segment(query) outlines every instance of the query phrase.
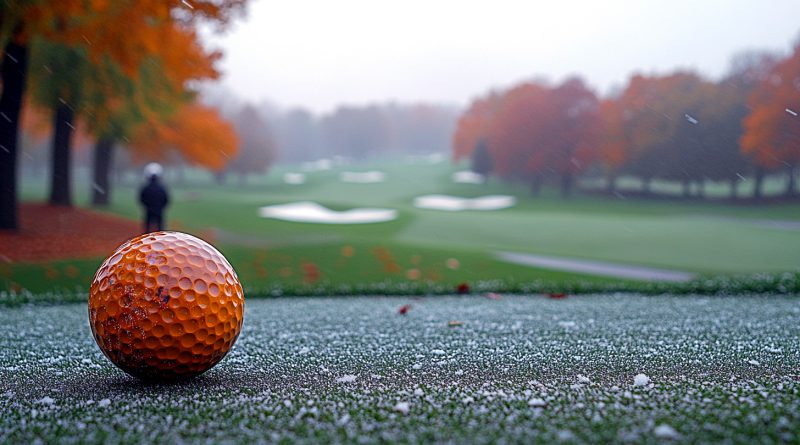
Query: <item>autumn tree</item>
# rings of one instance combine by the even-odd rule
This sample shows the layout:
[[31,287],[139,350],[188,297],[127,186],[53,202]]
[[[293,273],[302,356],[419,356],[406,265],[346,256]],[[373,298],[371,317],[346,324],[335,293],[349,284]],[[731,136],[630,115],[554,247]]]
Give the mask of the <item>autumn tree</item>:
[[[767,77],[755,87],[747,100],[751,111],[743,121],[744,133],[741,139],[741,150],[751,158],[761,170],[771,172],[784,170],[788,176],[788,181],[785,196],[793,196],[797,195],[796,184],[797,169],[800,161],[800,42],[790,55],[776,64]],[[759,199],[762,195],[761,175],[758,174],[754,197]]]
[[[16,209],[17,205],[16,186],[18,120],[26,83],[29,45],[34,37],[55,44],[65,45],[78,52],[84,51],[94,62],[106,57],[120,65],[126,74],[134,76],[144,57],[159,48],[161,34],[159,30],[163,25],[178,22],[191,26],[201,20],[223,27],[235,13],[241,10],[247,0],[193,0],[189,1],[171,0],[134,0],[110,2],[103,0],[21,0],[5,3],[0,20],[0,36],[4,50],[2,73],[4,84],[0,105],[0,113],[8,117],[0,129],[0,140],[3,144],[3,182],[0,190],[1,228],[17,228]],[[68,119],[74,107],[64,110],[61,117],[63,122]],[[68,144],[69,134],[62,131],[58,138]]]
[[[220,54],[206,52],[199,43],[194,31],[176,23],[162,34],[162,43],[158,51],[146,59],[135,77],[126,76],[110,61],[102,61],[90,65],[85,80],[87,93],[84,115],[91,116],[90,128],[96,137],[93,168],[92,205],[107,205],[111,195],[110,169],[113,159],[114,147],[120,142],[130,139],[140,125],[158,125],[159,121],[172,119],[174,114],[184,106],[192,102],[196,95],[190,87],[191,82],[218,77],[214,64]],[[175,148],[193,147],[193,145],[178,144]]]
[[628,159],[630,141],[625,123],[626,114],[621,102],[618,98],[606,98],[599,103],[599,127],[600,135],[598,139],[598,162],[604,170],[606,178],[606,191],[615,194],[617,179]]
[[455,128],[452,139],[452,159],[455,163],[462,159],[466,159],[470,157],[480,141],[488,136],[489,131],[489,127],[500,103],[500,95],[492,93],[485,97],[478,98],[471,103],[468,109],[461,114],[456,122]]
[[481,139],[477,144],[472,154],[471,161],[471,168],[473,172],[482,175],[484,183],[487,182],[489,174],[492,172],[493,166],[493,161],[489,151],[487,142],[485,139]]
[[512,88],[503,95],[499,106],[490,123],[488,141],[493,153],[497,174],[509,178],[528,178],[533,194],[538,193],[544,178],[555,175],[559,178],[562,195],[567,196],[572,192],[575,176],[587,167],[593,158],[599,132],[598,103],[596,96],[579,78],[570,79],[555,87],[540,83],[528,83]]
[[714,85],[691,72],[677,72],[668,75],[658,76],[634,75],[618,100],[622,115],[622,135],[626,147],[624,171],[642,178],[648,193],[650,180],[657,177],[681,181],[687,194],[691,181],[703,181],[703,157],[706,142],[703,137],[704,126],[710,115],[708,106],[714,92]]
[[215,109],[196,103],[192,103],[181,107],[172,117],[137,127],[129,144],[134,159],[140,162],[148,160],[164,160],[171,153],[177,153],[189,163],[203,166],[215,171],[221,171],[237,153],[238,138],[232,125],[221,117]]

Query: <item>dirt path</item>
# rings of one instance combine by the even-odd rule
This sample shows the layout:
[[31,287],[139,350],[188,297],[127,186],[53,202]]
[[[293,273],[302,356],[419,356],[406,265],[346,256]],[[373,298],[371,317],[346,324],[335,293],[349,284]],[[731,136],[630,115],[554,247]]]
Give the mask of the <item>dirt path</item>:
[[680,282],[688,281],[693,278],[693,274],[686,272],[626,265],[624,264],[566,258],[519,253],[496,251],[497,258],[511,263],[556,270],[585,273],[589,274],[637,280],[646,280]]
[[141,228],[138,222],[115,216],[80,208],[71,208],[34,203],[25,203],[20,205],[20,230],[16,232],[0,230],[0,262],[35,262],[79,258],[102,257],[106,256],[126,240],[141,233]]

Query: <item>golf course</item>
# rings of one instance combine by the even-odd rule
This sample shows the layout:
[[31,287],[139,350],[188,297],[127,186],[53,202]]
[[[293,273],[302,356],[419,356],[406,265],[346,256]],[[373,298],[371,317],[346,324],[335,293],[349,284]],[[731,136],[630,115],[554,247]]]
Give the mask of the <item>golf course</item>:
[[[243,184],[234,176],[221,186],[205,171],[189,172],[182,182],[168,178],[173,200],[167,214],[167,227],[207,238],[224,253],[239,274],[249,297],[284,295],[316,295],[366,293],[451,293],[460,282],[483,290],[551,291],[648,290],[661,275],[629,275],[627,269],[676,274],[673,285],[697,292],[700,281],[796,276],[800,259],[800,206],[796,203],[761,204],[671,199],[649,200],[625,196],[624,190],[614,197],[582,193],[564,200],[553,189],[533,198],[524,184],[509,184],[494,180],[486,184],[456,183],[452,175],[463,168],[444,162],[400,158],[305,172],[303,184],[286,184],[285,173],[302,171],[302,165],[279,167],[265,176],[251,177]],[[48,261],[6,261],[0,282],[6,290],[27,291],[34,294],[84,292],[103,257],[77,258],[64,251],[61,258]],[[310,202],[333,213],[363,208],[391,211],[394,218],[383,222],[336,224],[290,221],[260,216],[260,208]],[[495,210],[471,209],[456,211],[414,207],[415,198],[433,194],[459,198],[502,196],[514,200],[513,206]],[[139,224],[141,210],[137,205],[138,178],[130,177],[113,191],[109,213]],[[355,183],[341,181],[341,173],[350,170],[383,172],[381,182]],[[24,200],[43,201],[45,192],[42,182],[30,181],[23,185]],[[87,202],[88,182],[77,185],[77,202]],[[609,266],[611,270],[581,267],[586,264]],[[544,261],[525,261],[527,256]]]
[[[194,234],[214,244],[235,267],[245,291],[244,327],[233,349],[216,367],[193,379],[178,383],[144,383],[120,371],[99,351],[87,321],[87,291],[96,270],[107,254],[85,256],[64,252],[49,260],[4,260],[0,299],[0,443],[431,443],[709,443],[797,443],[800,407],[798,280],[800,205],[794,203],[754,204],[742,202],[636,198],[623,189],[613,197],[584,192],[564,200],[552,189],[532,198],[524,184],[455,182],[454,174],[464,168],[444,162],[400,159],[310,171],[299,165],[280,167],[265,176],[218,184],[208,173],[190,170],[182,181],[167,173],[172,202],[167,213],[167,228]],[[108,211],[76,210],[89,221],[74,231],[86,245],[95,245],[111,222],[137,235],[141,215],[136,203],[139,178],[130,176],[117,185]],[[23,198],[31,203],[44,199],[42,182],[24,181]],[[342,182],[343,171],[382,172],[378,181]],[[358,223],[359,209],[382,215],[386,221]],[[502,197],[502,209],[479,209],[486,197]],[[438,201],[473,207],[463,210],[430,208]],[[86,203],[89,185],[82,182],[76,200]],[[415,206],[420,196],[438,196],[422,208]],[[82,245],[69,236],[64,245]]]

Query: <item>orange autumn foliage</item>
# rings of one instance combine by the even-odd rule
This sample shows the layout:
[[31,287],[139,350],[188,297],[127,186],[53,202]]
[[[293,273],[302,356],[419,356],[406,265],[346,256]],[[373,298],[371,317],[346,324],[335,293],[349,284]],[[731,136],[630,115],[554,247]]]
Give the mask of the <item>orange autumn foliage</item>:
[[11,2],[0,24],[7,32],[22,24],[26,36],[38,35],[55,42],[86,47],[90,57],[96,62],[107,56],[120,66],[127,75],[134,77],[138,74],[138,68],[147,56],[158,52],[164,41],[170,37],[170,23],[193,25],[200,21],[213,24],[223,30],[234,16],[244,10],[247,0],[29,0]]
[[462,159],[469,158],[472,154],[480,140],[486,137],[493,116],[499,104],[499,97],[491,93],[488,97],[476,99],[464,113],[458,119],[455,132],[453,136],[453,151],[452,160],[456,162]]
[[800,44],[798,44],[791,55],[776,65],[768,76],[752,92],[747,102],[752,112],[743,121],[744,133],[740,140],[742,153],[751,157],[757,165],[768,170],[776,170],[783,167],[800,165]]
[[165,121],[159,120],[139,127],[129,145],[133,148],[134,157],[140,159],[163,159],[170,150],[179,152],[187,161],[218,171],[225,167],[229,160],[235,157],[238,150],[238,137],[232,125],[221,118],[215,109],[196,104],[191,104],[182,107],[175,115]]

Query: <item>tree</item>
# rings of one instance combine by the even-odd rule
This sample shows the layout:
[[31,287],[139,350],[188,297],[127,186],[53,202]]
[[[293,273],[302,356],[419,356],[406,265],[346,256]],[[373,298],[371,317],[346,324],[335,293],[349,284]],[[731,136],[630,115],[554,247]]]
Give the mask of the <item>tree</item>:
[[21,32],[17,31],[14,36],[5,47],[2,64],[0,68],[0,77],[2,81],[3,91],[0,101],[0,111],[3,117],[0,121],[0,229],[17,229],[17,152],[19,120],[25,86],[28,52],[22,40]]
[[607,192],[612,193],[616,192],[616,184],[617,178],[628,159],[629,148],[630,143],[625,124],[625,114],[621,102],[616,98],[606,98],[599,103],[599,123],[601,130],[598,146],[598,161],[604,166],[607,182]]
[[599,132],[598,103],[596,96],[576,77],[554,87],[539,83],[527,83],[515,87],[503,94],[500,104],[490,123],[488,143],[494,152],[495,169],[499,175],[512,179],[521,177],[529,179],[533,194],[538,193],[542,182],[549,175],[559,176],[562,195],[567,196],[571,194],[574,183],[574,176],[584,169],[593,158]]
[[281,116],[274,127],[276,148],[278,152],[277,156],[286,162],[296,162],[316,160],[322,156],[319,129],[318,125],[312,114],[304,109],[294,109]]
[[691,72],[678,72],[663,76],[647,76],[637,75],[633,77],[619,99],[627,148],[624,170],[642,178],[645,183],[645,191],[649,192],[650,180],[655,177],[683,181],[685,193],[689,191],[690,181],[703,181],[703,154],[706,148],[703,136],[704,126],[711,113],[708,107],[714,92],[714,85]]
[[500,96],[494,93],[490,93],[487,97],[477,99],[473,101],[468,109],[458,118],[452,140],[452,158],[453,162],[470,157],[480,141],[488,136],[490,125],[494,116],[498,109],[500,104]]
[[[192,0],[191,4],[177,0],[131,0],[110,2],[105,0],[20,0],[5,3],[0,19],[0,45],[16,66],[3,63],[3,70],[9,69],[17,74],[9,76],[0,98],[0,112],[12,119],[7,125],[0,126],[0,141],[7,143],[3,164],[8,171],[0,191],[0,206],[4,216],[0,221],[0,228],[17,228],[16,160],[18,120],[26,83],[28,46],[33,36],[53,43],[63,44],[77,50],[85,50],[86,54],[95,61],[108,57],[120,65],[127,74],[134,75],[143,58],[159,47],[162,25],[177,22],[190,26],[201,20],[213,23],[220,29],[244,6],[246,0]],[[59,138],[69,142],[69,133],[60,132]],[[62,121],[68,120],[70,111],[65,109]]]
[[366,159],[369,153],[374,153],[388,146],[388,128],[387,123],[379,107],[371,106],[366,108],[348,107],[340,107],[331,115],[325,117],[322,121],[322,127],[329,153],[347,156],[358,159]]
[[[744,154],[751,157],[758,167],[766,171],[785,170],[789,179],[785,193],[786,197],[797,195],[796,184],[797,168],[800,162],[800,106],[800,42],[794,48],[793,53],[775,65],[768,76],[756,86],[749,96],[748,101],[751,111],[743,121],[744,133],[741,139],[741,147]],[[754,198],[761,198],[761,175],[759,175]]]
[[492,172],[493,166],[493,161],[485,139],[481,139],[478,143],[472,154],[471,164],[472,162],[472,171],[483,176],[483,181],[486,182],[490,173]]
[[190,163],[201,165],[215,171],[221,171],[231,159],[235,158],[237,152],[238,140],[235,130],[230,123],[222,119],[216,110],[196,103],[192,103],[181,107],[172,117],[151,122],[146,125],[138,126],[129,145],[134,159],[141,162],[152,159],[158,160],[165,159],[171,153],[177,153]]
[[237,132],[239,136],[238,155],[232,159],[228,166],[228,170],[239,174],[240,182],[244,184],[247,174],[258,173],[265,173],[274,161],[276,149],[269,126],[252,105],[245,105],[239,112],[233,120]]
[[169,119],[184,105],[194,100],[195,93],[189,88],[192,81],[217,78],[218,74],[213,64],[219,57],[219,53],[208,53],[201,47],[195,34],[192,30],[176,23],[162,37],[162,43],[158,51],[146,59],[135,77],[126,76],[114,62],[106,60],[90,64],[84,79],[86,95],[84,114],[92,117],[90,128],[97,139],[94,153],[92,195],[92,204],[96,206],[108,205],[111,193],[110,170],[113,160],[114,147],[121,141],[129,139],[140,125],[147,125],[163,119]]

